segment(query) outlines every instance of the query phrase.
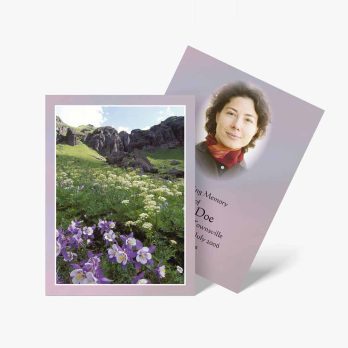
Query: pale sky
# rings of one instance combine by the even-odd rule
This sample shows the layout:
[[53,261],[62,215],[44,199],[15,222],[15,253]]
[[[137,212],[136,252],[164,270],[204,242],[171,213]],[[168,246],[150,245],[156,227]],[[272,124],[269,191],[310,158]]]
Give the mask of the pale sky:
[[111,126],[119,131],[123,130],[129,132],[134,129],[148,129],[152,126],[158,124],[162,121],[171,116],[185,116],[185,106],[180,106],[176,105],[172,106],[163,105],[147,106],[111,106],[89,105],[62,105],[55,107],[55,114],[61,118],[63,122],[71,126],[76,127],[82,125],[92,124],[96,127],[107,126]]

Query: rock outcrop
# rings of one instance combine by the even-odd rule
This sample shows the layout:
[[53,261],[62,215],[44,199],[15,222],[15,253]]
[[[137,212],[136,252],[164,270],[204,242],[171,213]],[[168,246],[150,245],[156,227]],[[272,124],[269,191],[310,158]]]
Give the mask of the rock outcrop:
[[89,134],[95,130],[94,126],[90,124],[77,127],[72,127],[63,122],[59,116],[56,116],[56,144],[62,143],[67,144],[73,146],[77,145],[79,141],[84,142],[88,134]]
[[78,138],[75,130],[71,127],[66,124],[61,120],[59,116],[56,116],[56,144],[64,143],[72,146],[76,146]]
[[106,157],[113,157],[116,152],[132,152],[135,150],[149,150],[157,148],[173,148],[184,145],[184,117],[172,116],[159,124],[152,127],[148,130],[135,129],[129,135],[126,131],[117,132],[117,130],[111,127],[100,127],[96,129],[91,133],[87,135],[84,141],[87,145],[94,149],[102,155]]
[[86,145],[96,150],[100,154],[105,157],[110,157],[114,156],[117,152],[126,152],[121,138],[117,130],[111,127],[107,126],[108,127],[100,127],[94,130],[92,133],[88,134],[85,140]]
[[74,146],[77,144],[77,136],[75,132],[75,131],[72,130],[72,128],[68,128],[67,133],[65,137],[64,142],[69,145]]
[[148,130],[141,130],[137,129],[132,131],[130,135],[130,144],[131,149],[152,149],[160,147],[161,148],[174,148],[179,146],[183,146],[184,142],[184,117],[173,116],[168,118],[164,121],[157,125],[153,126]]
[[130,140],[130,136],[127,132],[123,131],[122,130],[119,134],[120,137],[124,148],[124,151],[129,152],[131,151]]
[[64,142],[69,126],[62,121],[59,116],[56,116],[56,144]]
[[159,171],[153,167],[147,158],[139,152],[135,151],[130,153],[129,152],[119,151],[107,157],[107,162],[110,164],[117,165],[118,167],[131,168],[136,168],[141,169],[142,172],[156,173]]

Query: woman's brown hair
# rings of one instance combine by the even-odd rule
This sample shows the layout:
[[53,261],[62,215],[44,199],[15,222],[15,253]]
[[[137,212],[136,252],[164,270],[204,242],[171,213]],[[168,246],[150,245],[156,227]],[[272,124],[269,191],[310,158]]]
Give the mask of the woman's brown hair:
[[268,124],[270,123],[270,112],[269,107],[262,92],[255,88],[249,86],[243,82],[238,82],[225,85],[213,95],[209,106],[206,111],[206,120],[205,129],[210,134],[215,135],[216,129],[216,114],[221,111],[230,100],[235,97],[243,97],[252,99],[254,103],[254,107],[258,117],[257,125],[258,129],[256,133],[247,146],[243,148],[243,152],[247,152],[249,148],[255,147],[255,141],[264,135]]

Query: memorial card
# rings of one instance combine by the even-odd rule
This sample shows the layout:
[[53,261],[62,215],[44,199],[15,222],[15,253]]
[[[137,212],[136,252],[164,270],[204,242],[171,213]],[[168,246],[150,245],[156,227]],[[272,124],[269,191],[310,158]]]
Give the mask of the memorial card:
[[50,95],[46,97],[46,295],[193,295],[195,267],[194,207],[194,137],[188,136],[194,128],[194,96],[116,96],[88,95],[84,96]]
[[193,48],[188,47],[168,87],[166,94],[191,94],[196,96],[196,177],[195,226],[196,248],[196,272],[201,275],[236,292],[241,291],[242,283],[292,179],[304,153],[323,114],[323,110],[199,51]]

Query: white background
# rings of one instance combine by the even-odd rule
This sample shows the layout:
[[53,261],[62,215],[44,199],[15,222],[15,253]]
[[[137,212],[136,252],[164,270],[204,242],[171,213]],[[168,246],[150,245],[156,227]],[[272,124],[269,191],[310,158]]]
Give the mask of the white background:
[[[268,347],[348,347],[347,333],[342,332],[347,323],[347,241],[347,118],[347,27],[345,1],[224,1],[220,0],[208,1],[62,1],[2,1],[0,6],[1,162],[1,286],[2,347],[39,346],[46,344],[50,347],[74,346],[93,347],[97,346],[176,347],[190,344],[195,346]],[[244,290],[238,295],[197,277],[200,291],[195,297],[45,297],[44,290],[44,148],[44,94],[163,94],[188,44],[198,49],[326,110],[324,116],[300,165],[252,267]]]

